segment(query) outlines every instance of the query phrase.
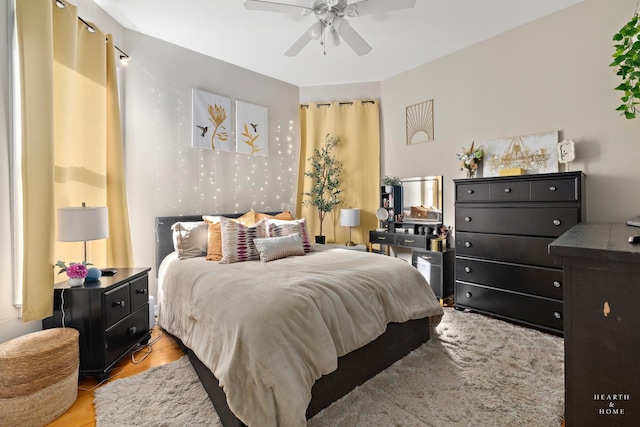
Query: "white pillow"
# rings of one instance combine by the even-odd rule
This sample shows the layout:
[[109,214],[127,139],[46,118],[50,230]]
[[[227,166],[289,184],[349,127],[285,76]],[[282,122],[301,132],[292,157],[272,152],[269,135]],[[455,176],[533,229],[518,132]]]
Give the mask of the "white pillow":
[[179,259],[191,258],[206,255],[208,242],[208,225],[203,221],[197,222],[177,222],[172,225],[174,249],[177,252]]
[[267,262],[291,256],[305,255],[302,237],[297,233],[284,236],[276,237],[258,238],[254,239],[254,243],[259,253],[260,260],[263,262]]

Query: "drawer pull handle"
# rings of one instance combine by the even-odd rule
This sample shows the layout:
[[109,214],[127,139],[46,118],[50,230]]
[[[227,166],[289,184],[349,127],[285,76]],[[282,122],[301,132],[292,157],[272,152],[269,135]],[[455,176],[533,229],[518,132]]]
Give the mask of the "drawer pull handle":
[[386,240],[386,237],[378,237],[378,240]]
[[559,312],[557,311],[556,310],[553,314],[556,319],[560,319],[562,316],[563,315]]
[[134,326],[130,328],[129,327],[128,332],[130,336],[134,336],[137,332],[137,328]]
[[465,295],[467,298],[471,298],[472,297],[472,293],[470,292],[466,292]]
[[474,190],[472,189],[468,189],[467,192],[469,194],[473,194],[474,192]]
[[433,258],[430,256],[423,255],[420,257],[426,260],[430,260]]
[[554,219],[553,222],[554,225],[557,226],[561,225],[561,220],[558,219]]
[[465,247],[470,248],[472,245],[472,243],[468,241],[467,240],[464,244]]
[[554,186],[550,186],[552,187],[549,187],[549,190],[552,192],[554,192],[558,189]]
[[553,284],[555,288],[560,288],[561,286],[561,282],[557,281],[554,281]]
[[463,219],[467,222],[471,222],[472,218],[468,216],[467,216]]
[[112,303],[112,307],[125,307],[125,301],[123,300],[121,301],[116,301]]
[[403,242],[408,243],[415,243],[415,240],[406,240]]
[[147,289],[137,289],[135,293],[138,294],[143,294],[143,295],[147,293]]
[[471,268],[467,266],[467,267],[464,268],[464,269],[466,273],[470,273],[472,270]]
[[505,188],[504,191],[506,193],[510,193],[512,190],[509,188]]

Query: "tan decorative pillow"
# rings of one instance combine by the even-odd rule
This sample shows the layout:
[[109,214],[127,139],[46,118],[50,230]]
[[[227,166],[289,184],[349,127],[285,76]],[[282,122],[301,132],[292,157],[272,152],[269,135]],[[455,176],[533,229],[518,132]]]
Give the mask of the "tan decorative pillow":
[[[222,240],[220,224],[221,216],[212,216],[204,215],[203,219],[208,225],[208,233],[207,260],[219,261],[223,258],[222,245]],[[255,212],[253,209],[238,218],[232,220],[245,225],[253,225],[255,222]]]
[[269,219],[290,220],[294,220],[295,218],[291,212],[289,211],[284,211],[280,213],[275,215],[271,215],[264,213],[260,213],[256,212],[255,215],[255,220],[258,221],[264,219]]

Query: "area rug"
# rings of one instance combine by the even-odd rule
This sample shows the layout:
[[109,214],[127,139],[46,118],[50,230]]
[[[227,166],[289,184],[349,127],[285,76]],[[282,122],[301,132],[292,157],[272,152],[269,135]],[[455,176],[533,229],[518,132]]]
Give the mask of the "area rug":
[[[389,368],[315,416],[308,423],[308,427],[437,426],[560,426],[564,407],[564,355],[562,338],[518,326],[482,315],[447,308],[439,326],[432,330],[431,340]],[[96,422],[98,427],[133,426],[221,426],[215,411],[188,360],[186,356],[178,361],[151,369],[136,376],[117,380],[95,391]]]

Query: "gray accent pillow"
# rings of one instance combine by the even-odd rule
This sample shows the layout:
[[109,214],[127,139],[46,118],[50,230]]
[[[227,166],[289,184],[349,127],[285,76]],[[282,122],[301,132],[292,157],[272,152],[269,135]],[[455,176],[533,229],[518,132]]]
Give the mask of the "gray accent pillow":
[[253,241],[258,252],[261,262],[267,262],[291,256],[305,255],[304,247],[302,237],[297,233],[278,237],[257,238]]

